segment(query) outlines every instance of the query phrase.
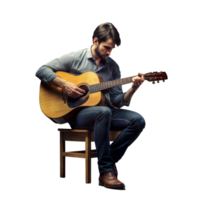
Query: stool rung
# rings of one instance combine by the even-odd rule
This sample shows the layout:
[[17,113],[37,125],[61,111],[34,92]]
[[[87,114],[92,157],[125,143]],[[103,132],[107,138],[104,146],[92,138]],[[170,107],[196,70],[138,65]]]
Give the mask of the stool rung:
[[86,158],[85,157],[85,153],[71,152],[63,152],[63,156],[72,157]]

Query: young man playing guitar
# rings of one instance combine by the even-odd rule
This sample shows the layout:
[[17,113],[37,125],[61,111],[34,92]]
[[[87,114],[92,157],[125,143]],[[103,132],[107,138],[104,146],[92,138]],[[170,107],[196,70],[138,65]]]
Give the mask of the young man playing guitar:
[[[129,106],[132,96],[144,81],[144,77],[139,72],[138,76],[132,77],[132,87],[125,93],[123,93],[121,85],[111,88],[106,95],[106,103],[102,106],[97,106],[87,107],[79,111],[75,117],[68,122],[72,128],[83,129],[94,129],[94,137],[98,160],[98,165],[100,174],[99,179],[99,184],[109,188],[124,189],[126,185],[117,179],[118,174],[117,169],[115,164],[121,159],[127,149],[136,139],[142,131],[145,126],[145,120],[141,115],[133,111],[123,109],[119,109],[124,105]],[[89,48],[67,54],[57,59],[55,59],[39,68],[35,75],[42,81],[55,86],[62,88],[64,101],[66,101],[66,96],[72,97],[75,99],[81,97],[85,92],[84,90],[78,87],[73,83],[61,78],[54,72],[61,71],[70,72],[71,69],[75,69],[82,73],[92,71],[100,75],[104,81],[115,80],[121,78],[119,67],[115,61],[109,57],[113,48],[115,48],[115,45],[119,46],[121,42],[117,29],[110,23],[105,23],[98,26],[95,30],[93,36],[93,45]],[[109,137],[109,130],[122,130],[120,134],[110,146]]]

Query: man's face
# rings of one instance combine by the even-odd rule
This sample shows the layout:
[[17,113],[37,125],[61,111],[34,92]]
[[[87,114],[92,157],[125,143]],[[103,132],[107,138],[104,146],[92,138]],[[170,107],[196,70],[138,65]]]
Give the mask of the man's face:
[[97,48],[96,47],[95,52],[97,55],[101,60],[105,60],[108,56],[110,56],[112,49],[115,48],[115,44],[113,40],[110,38],[108,39],[104,42],[99,43],[101,44],[98,43]]

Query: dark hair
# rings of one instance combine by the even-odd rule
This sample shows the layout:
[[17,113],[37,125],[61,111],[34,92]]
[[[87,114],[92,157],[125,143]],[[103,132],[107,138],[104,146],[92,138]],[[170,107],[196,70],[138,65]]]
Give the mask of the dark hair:
[[93,40],[96,37],[98,39],[99,45],[101,42],[105,42],[108,38],[111,38],[118,47],[121,43],[120,37],[118,32],[114,25],[111,23],[102,23],[104,24],[100,24],[95,30],[93,34]]

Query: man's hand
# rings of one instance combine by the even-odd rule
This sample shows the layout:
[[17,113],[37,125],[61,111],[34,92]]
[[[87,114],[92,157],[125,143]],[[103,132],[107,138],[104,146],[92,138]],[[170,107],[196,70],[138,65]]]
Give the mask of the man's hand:
[[138,76],[133,77],[132,80],[133,82],[132,87],[133,89],[137,89],[144,81],[144,76],[139,73],[138,72]]
[[64,82],[66,83],[62,84],[63,94],[63,99],[66,104],[66,99],[67,95],[74,98],[77,98],[81,96],[85,93],[85,90],[83,90],[77,87],[74,83],[70,82]]

